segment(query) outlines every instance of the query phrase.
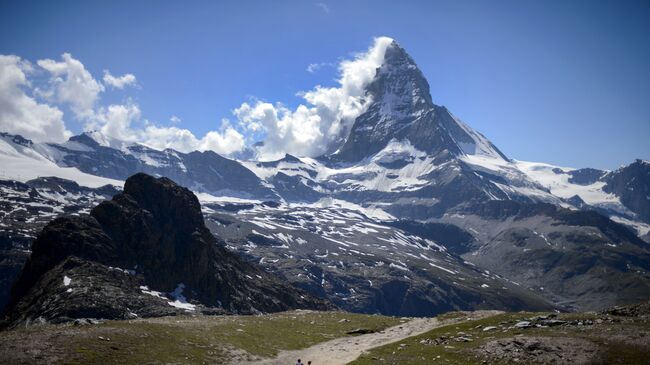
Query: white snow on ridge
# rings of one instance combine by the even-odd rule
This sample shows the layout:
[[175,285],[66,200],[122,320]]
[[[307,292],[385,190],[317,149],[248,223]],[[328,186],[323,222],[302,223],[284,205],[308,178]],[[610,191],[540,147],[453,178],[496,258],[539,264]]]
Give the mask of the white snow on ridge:
[[370,158],[375,163],[381,162],[386,163],[402,160],[411,157],[415,158],[420,157],[425,157],[426,153],[417,149],[407,140],[398,141],[397,139],[392,139],[383,149]]
[[508,184],[494,183],[507,194],[517,194],[527,196],[540,201],[545,201],[565,207],[570,207],[560,199],[569,199],[576,195],[590,205],[604,208],[625,213],[630,213],[621,203],[618,197],[603,191],[604,182],[599,181],[589,185],[580,185],[569,182],[570,175],[567,173],[576,169],[561,167],[548,164],[513,160],[512,162],[501,159],[478,155],[468,155],[461,158],[478,171],[483,171],[503,177],[507,180]]
[[500,160],[505,161],[501,155],[487,138],[466,124],[454,115],[450,113],[454,120],[458,125],[473,141],[473,143],[465,143],[458,141],[456,141],[460,148],[468,155],[473,155],[484,156]]
[[108,184],[123,187],[123,181],[96,176],[82,172],[76,168],[66,167],[61,167],[36,152],[35,150],[11,143],[0,137],[0,179],[9,179],[23,182],[40,177],[49,177],[54,176],[74,181],[80,185],[93,188],[103,186]]
[[293,162],[281,161],[277,162],[277,167],[269,166],[264,166],[265,162],[249,161],[244,161],[238,160],[239,163],[257,175],[260,179],[264,180],[276,175],[279,171],[289,176],[301,176],[310,180],[311,178],[307,170],[312,170],[312,166],[309,166],[301,162]]
[[[605,183],[599,181],[589,185],[580,185],[569,182],[570,175],[567,173],[576,169],[560,167],[544,163],[540,163],[520,161],[513,161],[516,167],[541,185],[548,188],[552,194],[565,199],[577,195],[589,205],[600,206],[606,206],[610,208],[614,206],[619,206],[624,209],[618,197],[613,194],[606,193],[602,189]],[[565,173],[556,173],[557,169]]]
[[384,221],[395,220],[395,217],[376,207],[365,207],[349,202],[342,200],[330,198],[323,198],[317,202],[310,204],[292,204],[292,205],[305,207],[318,208],[341,208],[353,211],[357,211],[363,214],[369,218],[376,219],[380,221]]
[[618,223],[629,226],[636,230],[638,235],[642,236],[650,232],[650,225],[642,222],[637,221],[633,221],[619,216],[610,216],[610,219]]
[[192,191],[197,197],[201,203],[228,203],[251,204],[261,204],[262,202],[261,200],[249,199],[227,196],[217,196],[207,193]]
[[84,133],[96,142],[101,146],[113,148],[128,153],[128,146],[136,144],[135,143],[131,143],[120,140],[106,135],[98,131],[90,131]]
[[484,172],[504,178],[509,184],[493,183],[497,186],[508,196],[519,195],[530,197],[539,201],[543,201],[567,207],[558,196],[548,192],[545,186],[528,175],[523,171],[519,169],[517,165],[500,157],[496,158],[483,155],[466,155],[461,157],[461,160],[471,166],[475,171]]
[[[349,166],[335,168],[326,166],[314,159],[306,157],[298,158],[299,162],[277,161],[277,167],[266,166],[262,163],[250,161],[237,161],[265,181],[280,172],[290,176],[299,176],[303,179],[317,182],[336,181],[335,185],[339,185],[341,190],[351,190],[408,191],[417,189],[429,183],[419,178],[436,168],[431,157],[427,157],[425,152],[415,149],[408,140],[398,141],[394,139],[388,143],[386,147],[371,157]],[[380,164],[388,164],[405,160],[406,165],[393,168],[383,166]],[[326,192],[317,187],[317,191]]]

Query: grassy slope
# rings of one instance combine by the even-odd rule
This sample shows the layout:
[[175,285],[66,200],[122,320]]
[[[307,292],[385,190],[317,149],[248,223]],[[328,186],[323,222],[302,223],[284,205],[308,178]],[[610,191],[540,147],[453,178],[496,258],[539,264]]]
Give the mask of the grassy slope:
[[[583,338],[597,344],[599,351],[594,363],[603,364],[650,364],[650,323],[648,319],[630,318],[616,318],[622,322],[606,322],[589,326],[561,326],[548,328],[506,329],[519,321],[544,313],[525,313],[507,313],[475,321],[469,321],[438,328],[426,333],[371,350],[352,363],[354,365],[379,364],[430,364],[505,364],[514,362],[484,357],[472,350],[489,341],[501,338],[512,338],[518,335],[529,337],[533,336],[552,337]],[[427,341],[445,336],[459,336],[458,332],[463,332],[473,339],[471,342],[457,342],[453,340],[445,344],[434,345]],[[595,320],[604,317],[586,313],[575,313],[571,314],[560,314],[558,318],[562,320],[587,319]],[[495,330],[483,331],[486,326],[496,326],[501,328]]]
[[98,364],[195,363],[226,363],[228,359],[238,358],[243,360],[249,358],[274,356],[278,351],[304,348],[329,339],[346,336],[346,332],[359,328],[378,330],[400,323],[399,318],[334,312],[308,312],[298,311],[259,316],[216,316],[194,317],[169,317],[128,321],[111,321],[92,326],[54,325],[39,326],[0,333],[0,363],[48,362]]

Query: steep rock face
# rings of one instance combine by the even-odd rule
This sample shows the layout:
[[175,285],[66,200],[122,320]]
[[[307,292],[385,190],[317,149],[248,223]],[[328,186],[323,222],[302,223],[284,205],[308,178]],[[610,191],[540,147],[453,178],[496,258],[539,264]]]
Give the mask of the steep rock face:
[[[185,298],[203,306],[221,308],[227,311],[249,313],[286,310],[293,308],[328,308],[325,303],[281,282],[256,266],[245,262],[225,249],[205,227],[198,200],[190,191],[165,178],[157,179],[144,174],[137,174],[126,180],[123,193],[96,206],[89,216],[57,218],[45,227],[32,246],[32,253],[14,286],[8,312],[8,323],[27,322],[40,317],[45,319],[74,318],[81,314],[103,318],[126,318],[131,313],[141,316],[170,313],[164,302],[138,288],[146,284],[148,290],[167,293],[180,289]],[[83,279],[96,284],[98,290],[92,295],[74,295],[76,290],[60,292],[48,286],[56,278],[65,282],[65,277],[81,276],[67,272],[73,269],[84,271]],[[118,282],[105,278],[109,268],[117,268],[122,274],[133,277]],[[124,301],[113,298],[115,291],[127,301],[140,304],[126,306]],[[102,283],[108,283],[114,290],[104,290]],[[95,305],[97,301],[108,303],[102,306]],[[99,265],[102,269],[94,270]]]
[[602,189],[607,192],[613,193],[620,197],[622,203],[629,209],[637,214],[641,220],[650,224],[650,162],[637,159],[634,163],[617,170],[607,175],[603,178],[607,183]]

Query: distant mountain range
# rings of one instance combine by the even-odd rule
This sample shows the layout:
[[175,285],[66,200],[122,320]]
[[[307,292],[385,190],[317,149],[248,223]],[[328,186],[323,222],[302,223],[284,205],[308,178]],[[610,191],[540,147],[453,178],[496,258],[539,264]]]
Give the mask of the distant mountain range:
[[617,170],[575,169],[510,159],[481,134],[432,101],[428,83],[411,57],[395,42],[388,47],[383,63],[365,92],[371,101],[333,152],[317,158],[288,156],[276,161],[231,160],[212,152],[181,153],[170,149],[160,151],[141,145],[115,140],[96,132],[83,133],[62,144],[34,143],[19,136],[0,133],[0,215],[1,269],[7,279],[0,286],[6,303],[9,286],[27,256],[37,232],[54,216],[85,213],[101,200],[115,195],[129,176],[140,172],[169,178],[199,195],[207,227],[232,251],[288,279],[292,283],[347,310],[405,315],[429,315],[452,309],[496,308],[511,309],[596,309],[650,299],[650,162],[638,160]]

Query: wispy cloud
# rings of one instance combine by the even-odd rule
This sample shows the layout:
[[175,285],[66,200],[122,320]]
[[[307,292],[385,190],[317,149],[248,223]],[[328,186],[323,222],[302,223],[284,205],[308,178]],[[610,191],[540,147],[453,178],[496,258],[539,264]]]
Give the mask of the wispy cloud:
[[312,63],[307,66],[306,71],[310,73],[314,73],[325,67],[334,67],[337,65],[336,64],[329,62],[322,62],[320,63]]
[[315,4],[315,5],[322,10],[325,14],[329,14],[331,11],[330,7],[325,3],[323,2],[319,2]]

